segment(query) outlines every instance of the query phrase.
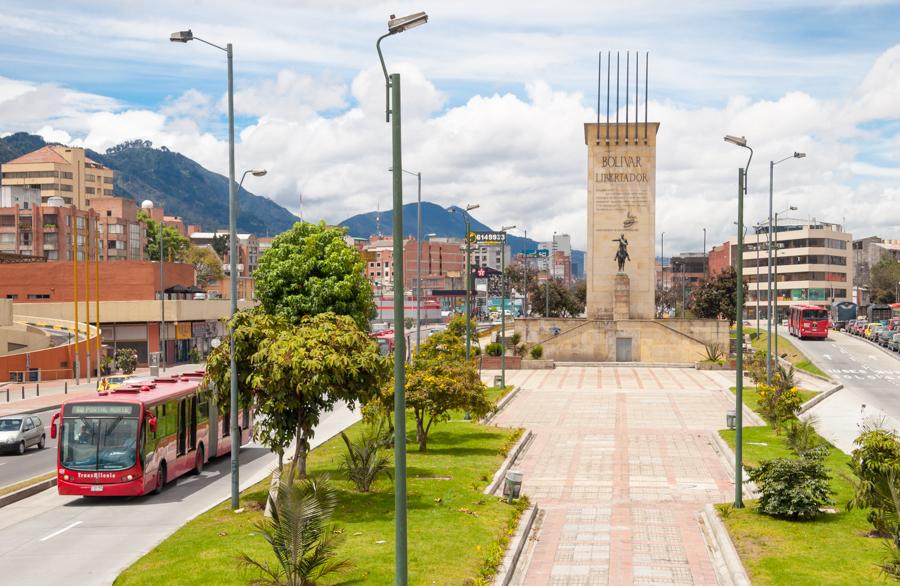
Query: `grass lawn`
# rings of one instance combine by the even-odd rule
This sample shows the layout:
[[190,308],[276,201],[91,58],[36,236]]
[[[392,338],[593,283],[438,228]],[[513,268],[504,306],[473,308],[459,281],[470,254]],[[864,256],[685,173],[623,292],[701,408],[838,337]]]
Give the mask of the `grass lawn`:
[[[798,369],[825,378],[830,378],[792,344],[789,340],[779,335],[777,336],[778,342],[778,354],[781,355]],[[752,339],[752,347],[757,350],[766,350],[768,337],[765,332],[761,331]]]
[[[864,536],[872,527],[866,520],[866,510],[846,511],[846,504],[852,495],[852,486],[845,476],[850,474],[847,455],[830,445],[826,461],[831,477],[836,514],[825,514],[812,521],[801,522],[781,520],[756,512],[756,501],[746,501],[743,509],[720,510],[722,519],[728,530],[753,584],[776,584],[809,585],[832,584],[870,584],[882,581],[877,563],[885,556],[882,540]],[[769,426],[743,428],[743,458],[746,465],[758,465],[762,460],[780,457],[796,457],[787,442],[784,429],[779,435]],[[733,449],[735,444],[735,431],[723,429],[720,434]],[[755,392],[745,392],[744,397],[746,405],[754,407]]]
[[[483,426],[470,422],[448,422],[439,424],[429,435],[429,451],[419,454],[414,441],[414,421],[407,422],[407,430],[413,430],[408,447],[408,504],[409,584],[477,584],[500,563],[508,537],[514,529],[525,504],[524,499],[513,507],[496,498],[481,494],[520,433],[514,430]],[[231,512],[227,501],[188,523],[129,568],[117,580],[116,585],[199,584],[249,584],[259,575],[237,564],[240,551],[259,559],[274,561],[274,556],[253,525],[261,518],[269,484],[266,480],[242,493],[241,503],[248,510],[239,516]],[[392,481],[382,478],[370,494],[356,493],[350,483],[345,481],[337,468],[346,449],[339,436],[312,451],[308,462],[309,473],[328,473],[339,492],[339,504],[333,520],[345,538],[337,553],[354,564],[350,571],[332,579],[357,584],[393,584],[394,530],[394,503]],[[351,438],[363,429],[359,422],[348,431]]]
[[[759,413],[759,396],[755,386],[745,386],[743,389],[742,397],[745,405],[755,412]],[[804,403],[812,398],[820,392],[801,389],[797,389]],[[730,390],[733,394],[736,393],[736,387],[730,387]]]
[[0,487],[0,496],[4,496],[46,480],[53,478],[56,474],[56,470],[22,481],[12,484]]

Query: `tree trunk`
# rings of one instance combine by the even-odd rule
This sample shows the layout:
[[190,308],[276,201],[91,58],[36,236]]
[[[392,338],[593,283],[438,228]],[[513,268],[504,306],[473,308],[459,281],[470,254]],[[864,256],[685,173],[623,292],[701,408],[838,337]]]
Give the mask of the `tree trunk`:
[[281,465],[273,472],[270,483],[269,492],[269,497],[267,500],[264,515],[266,517],[272,517],[272,505],[273,501],[277,501],[278,489],[280,482],[282,470]]
[[425,452],[427,449],[427,437],[422,418],[416,415],[416,433],[418,444],[418,448],[420,452]]

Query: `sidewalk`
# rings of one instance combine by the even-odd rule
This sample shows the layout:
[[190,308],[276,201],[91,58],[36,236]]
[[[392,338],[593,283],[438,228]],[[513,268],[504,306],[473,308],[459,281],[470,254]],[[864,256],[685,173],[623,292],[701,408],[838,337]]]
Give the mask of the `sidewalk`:
[[733,476],[713,448],[713,435],[725,424],[725,412],[734,406],[727,390],[733,383],[734,373],[668,368],[600,367],[561,367],[554,370],[515,371],[507,374],[509,383],[522,387],[517,397],[495,419],[494,424],[530,428],[536,436],[518,467],[524,473],[523,490],[545,513],[533,552],[513,583],[556,586],[600,584],[717,584],[716,575],[696,516],[706,503],[727,502],[734,494]]
[[[80,384],[76,384],[75,379],[65,379],[36,383],[11,383],[5,387],[0,388],[0,416],[11,415],[22,413],[34,413],[57,407],[65,401],[75,398],[92,396],[96,394],[97,379],[92,377],[91,382],[87,382],[83,377]],[[205,364],[182,364],[167,368],[165,374],[175,374],[204,368]],[[149,376],[149,368],[138,368],[132,376]],[[23,386],[25,391],[25,398],[21,399]],[[37,397],[38,386],[41,395]],[[7,390],[9,394],[9,401],[7,401]]]

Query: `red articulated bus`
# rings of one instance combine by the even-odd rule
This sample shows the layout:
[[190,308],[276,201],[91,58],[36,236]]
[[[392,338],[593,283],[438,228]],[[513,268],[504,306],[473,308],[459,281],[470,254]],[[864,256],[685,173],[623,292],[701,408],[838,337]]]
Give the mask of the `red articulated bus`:
[[828,337],[829,321],[829,317],[828,310],[822,307],[811,305],[794,305],[790,307],[789,322],[789,333],[801,339],[806,338],[817,338],[824,339]]
[[[203,383],[204,371],[195,371],[116,388],[93,397],[65,402],[51,421],[51,437],[58,438],[58,492],[62,495],[103,496],[137,496],[160,491],[166,483],[188,472],[200,473],[208,459],[230,453],[229,413],[219,414],[207,385]],[[248,443],[252,434],[250,409],[243,409],[240,422],[241,444]]]

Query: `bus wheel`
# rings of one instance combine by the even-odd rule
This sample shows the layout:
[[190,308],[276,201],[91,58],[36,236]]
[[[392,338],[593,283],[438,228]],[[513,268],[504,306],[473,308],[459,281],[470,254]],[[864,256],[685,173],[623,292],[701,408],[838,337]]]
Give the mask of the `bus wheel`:
[[165,461],[162,461],[159,466],[157,473],[157,483],[156,487],[153,492],[155,494],[159,494],[162,490],[167,480],[167,473]]
[[202,474],[204,463],[204,449],[202,445],[198,449],[196,463],[194,471],[195,474],[198,475]]

